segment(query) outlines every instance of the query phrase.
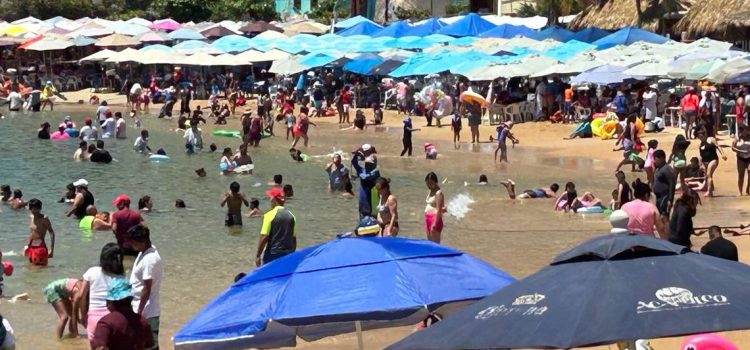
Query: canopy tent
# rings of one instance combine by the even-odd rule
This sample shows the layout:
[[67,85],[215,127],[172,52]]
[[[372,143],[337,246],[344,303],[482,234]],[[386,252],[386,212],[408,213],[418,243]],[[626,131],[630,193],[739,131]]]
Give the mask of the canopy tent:
[[474,13],[470,13],[459,20],[438,30],[437,34],[456,36],[477,36],[496,27],[494,24],[484,19],[480,16]]
[[156,30],[169,31],[173,31],[178,29],[182,26],[180,23],[170,18],[166,18],[168,19],[164,19],[153,21],[149,28]]
[[399,38],[405,36],[411,29],[412,27],[407,21],[404,20],[395,22],[388,26],[373,34],[372,37],[386,37]]
[[372,24],[376,24],[376,23],[362,16],[358,15],[359,16],[351,17],[340,22],[334,24],[334,28],[339,29],[346,29],[352,27],[356,25],[364,22],[368,22]]
[[173,40],[202,40],[206,38],[204,35],[194,30],[186,28],[181,28],[171,32],[167,34],[167,37]]
[[533,34],[538,33],[531,29],[524,26],[519,26],[507,24],[502,24],[494,28],[479,34],[478,37],[483,38],[502,38],[509,39],[517,36],[521,36],[532,37]]
[[[617,234],[594,238],[558,256],[547,267],[463,309],[385,349],[388,350],[517,349],[569,349],[611,344],[638,339],[653,339],[703,333],[749,329],[750,323],[750,265],[695,253],[686,248],[655,237],[635,234]],[[698,349],[698,343],[681,349]]]
[[551,39],[562,42],[567,42],[573,40],[575,33],[564,28],[557,26],[552,26],[542,30],[538,32],[533,32],[525,36],[538,40]]
[[254,270],[217,297],[176,333],[174,340],[176,350],[265,348],[295,346],[298,337],[310,341],[357,330],[374,329],[414,324],[428,316],[431,312],[448,313],[469,301],[481,298],[513,282],[513,277],[465,253],[427,241],[401,238],[342,238],[306,248]]
[[571,36],[570,40],[576,40],[582,42],[588,43],[592,43],[607,36],[611,34],[611,33],[605,30],[599,28],[593,27],[587,27],[575,33]]
[[403,36],[415,36],[422,37],[433,34],[437,32],[447,24],[438,19],[433,17],[421,23],[410,26]]
[[626,27],[615,32],[592,43],[592,44],[597,45],[598,49],[602,50],[608,48],[618,45],[629,45],[640,41],[658,44],[663,44],[669,41],[669,39],[660,35],[641,29],[633,27]]
[[375,23],[367,21],[369,22],[361,22],[355,25],[336,33],[343,37],[358,35],[362,35],[371,36],[376,33],[377,33],[383,29],[383,27]]
[[115,47],[132,46],[136,46],[141,43],[132,37],[120,34],[113,34],[100,39],[95,43],[95,46],[104,47]]

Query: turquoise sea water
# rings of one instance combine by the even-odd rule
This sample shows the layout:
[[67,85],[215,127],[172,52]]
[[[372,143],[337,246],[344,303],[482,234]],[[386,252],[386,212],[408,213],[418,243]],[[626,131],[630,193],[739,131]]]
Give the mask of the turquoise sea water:
[[[337,125],[326,122],[311,128],[311,146],[306,152],[314,158],[308,163],[294,163],[287,155],[289,144],[282,136],[264,140],[260,148],[250,150],[255,163],[255,175],[223,177],[218,170],[219,153],[184,154],[181,134],[174,131],[176,122],[145,117],[142,125],[151,132],[151,149],[164,148],[172,160],[156,164],[130,150],[138,131],[129,125],[128,140],[105,140],[106,147],[116,160],[111,165],[72,161],[77,142],[40,140],[36,139],[36,127],[45,120],[56,126],[66,114],[46,112],[34,114],[10,114],[0,121],[0,182],[23,190],[25,199],[38,198],[44,202],[43,212],[49,216],[57,235],[56,255],[47,268],[31,268],[20,254],[28,233],[28,212],[11,210],[4,206],[0,215],[0,249],[16,266],[15,275],[5,278],[5,296],[28,292],[32,300],[14,304],[2,299],[0,311],[15,327],[20,349],[88,349],[86,341],[68,339],[61,342],[54,338],[55,312],[43,301],[42,288],[53,279],[79,277],[90,267],[97,264],[100,247],[113,240],[112,232],[95,232],[92,236],[81,233],[75,220],[63,216],[68,204],[57,204],[67,185],[79,178],[87,179],[99,210],[113,210],[111,202],[119,193],[128,193],[135,203],[140,196],[151,195],[155,211],[143,215],[152,232],[152,239],[164,260],[166,274],[161,293],[161,345],[170,349],[169,340],[176,330],[209,301],[232,282],[235,274],[252,270],[260,220],[245,218],[245,227],[230,230],[223,226],[225,210],[218,205],[230,182],[239,181],[246,196],[260,198],[262,211],[270,208],[263,195],[273,174],[283,174],[285,182],[294,185],[295,197],[286,205],[297,216],[300,247],[334,239],[337,233],[351,230],[357,222],[357,202],[326,191],[327,179],[323,169],[332,150],[351,151],[366,142],[378,147],[381,173],[392,180],[392,190],[399,200],[401,236],[424,238],[422,216],[427,190],[423,182],[426,172],[437,171],[449,202],[461,195],[453,204],[456,214],[466,214],[461,220],[452,216],[446,219],[444,242],[475,255],[519,277],[533,272],[559,252],[588,237],[607,231],[607,223],[599,216],[576,216],[551,213],[551,201],[509,201],[502,185],[470,186],[482,172],[495,184],[509,177],[516,181],[518,191],[574,180],[579,189],[594,191],[607,200],[614,182],[610,165],[588,159],[581,155],[562,158],[548,156],[546,152],[517,146],[509,151],[513,166],[492,164],[493,144],[464,145],[456,151],[450,143],[425,139],[418,133],[414,134],[415,155],[410,158],[399,158],[401,128],[368,128],[365,132],[339,131]],[[204,144],[216,143],[219,148],[239,146],[239,139],[212,136],[205,130]],[[425,160],[420,149],[424,142],[436,143],[441,153],[437,161]],[[206,178],[198,178],[192,170],[203,167],[209,172]],[[179,198],[186,202],[188,209],[174,209],[174,201]],[[73,117],[79,126],[83,124],[84,113],[73,113]],[[443,140],[450,140],[450,129],[445,127]],[[278,124],[276,134],[283,134]]]

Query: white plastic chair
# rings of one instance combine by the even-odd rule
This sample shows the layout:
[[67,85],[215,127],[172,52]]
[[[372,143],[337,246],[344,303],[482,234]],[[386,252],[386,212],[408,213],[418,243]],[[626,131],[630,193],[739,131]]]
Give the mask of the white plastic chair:
[[504,117],[505,110],[505,106],[498,104],[492,104],[488,109],[488,114],[487,123],[490,125],[497,124],[503,121]]
[[509,120],[514,122],[518,122],[522,121],[520,112],[519,108],[519,104],[515,103],[517,104],[512,104],[504,107],[504,111],[505,121]]

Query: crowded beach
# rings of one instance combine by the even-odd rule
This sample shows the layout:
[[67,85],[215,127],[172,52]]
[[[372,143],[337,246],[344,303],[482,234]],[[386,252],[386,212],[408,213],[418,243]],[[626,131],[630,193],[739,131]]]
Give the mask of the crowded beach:
[[[0,34],[15,39],[3,53],[0,147],[6,165],[0,171],[2,251],[0,348],[119,349],[231,349],[293,347],[327,349],[442,349],[618,347],[622,349],[738,349],[750,342],[741,302],[748,249],[745,201],[750,196],[749,55],[727,42],[704,38],[687,43],[629,26],[613,33],[592,27],[575,32],[530,19],[469,15],[416,22],[398,21],[385,27],[358,16],[337,23],[332,29],[310,21],[302,33],[300,23],[179,23],[172,20],[30,19],[0,24]],[[588,279],[587,288],[625,290],[639,282],[642,290],[595,307],[630,326],[610,332],[607,323],[567,330],[568,319],[554,318],[555,282],[571,294],[578,280],[565,274],[577,268],[593,275],[601,271],[637,272],[632,279]],[[545,327],[566,329],[570,339],[553,339]],[[667,319],[670,327],[644,327]]]

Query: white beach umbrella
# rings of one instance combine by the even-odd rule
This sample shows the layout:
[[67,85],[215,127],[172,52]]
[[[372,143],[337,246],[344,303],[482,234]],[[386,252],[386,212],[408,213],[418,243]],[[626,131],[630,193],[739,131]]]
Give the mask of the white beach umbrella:
[[283,59],[274,61],[268,72],[273,73],[285,75],[290,75],[302,72],[309,68],[299,63],[299,57],[290,57]]
[[118,53],[116,52],[108,49],[104,49],[93,54],[85,57],[79,60],[79,62],[93,62],[104,61],[116,54]]

